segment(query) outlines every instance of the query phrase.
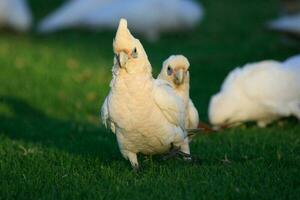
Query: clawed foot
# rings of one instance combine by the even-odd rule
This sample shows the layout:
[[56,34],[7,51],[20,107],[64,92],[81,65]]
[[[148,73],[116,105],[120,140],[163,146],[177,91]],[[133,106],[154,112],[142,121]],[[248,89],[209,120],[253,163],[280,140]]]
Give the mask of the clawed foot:
[[134,165],[132,165],[133,171],[137,174],[138,174],[142,171],[141,170],[138,164]]
[[175,157],[178,157],[184,160],[185,161],[191,162],[192,160],[192,158],[190,154],[185,153],[179,150],[181,149],[172,145],[170,150],[169,153],[162,157],[162,160],[168,160]]

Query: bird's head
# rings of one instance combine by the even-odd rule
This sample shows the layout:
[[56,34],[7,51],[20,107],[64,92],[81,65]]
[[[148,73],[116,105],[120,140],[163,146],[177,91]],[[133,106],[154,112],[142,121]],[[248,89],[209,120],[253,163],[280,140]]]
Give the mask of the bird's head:
[[231,123],[232,123],[232,117],[233,119],[235,105],[234,104],[235,102],[230,101],[230,99],[220,93],[218,93],[211,98],[209,106],[209,117],[210,123],[216,126],[225,126]]
[[133,73],[149,71],[151,72],[151,66],[148,60],[147,54],[146,53],[142,45],[138,39],[134,38],[127,27],[127,20],[125,19],[121,19],[119,23],[118,29],[113,43],[113,48],[115,55],[115,64],[116,64],[122,69],[129,73]]
[[175,88],[176,88],[184,84],[185,83],[189,83],[189,66],[190,66],[189,62],[187,58],[181,55],[173,55],[168,58],[168,59],[164,61],[162,69],[159,75],[159,78],[167,81]]
[[209,119],[211,123],[216,126],[224,126],[226,127],[231,126],[246,119],[245,113],[244,112],[247,104],[247,100],[244,95],[240,87],[241,87],[243,79],[241,75],[241,71],[238,67],[230,73],[226,78],[221,88],[220,92],[212,96],[210,101],[209,108]]

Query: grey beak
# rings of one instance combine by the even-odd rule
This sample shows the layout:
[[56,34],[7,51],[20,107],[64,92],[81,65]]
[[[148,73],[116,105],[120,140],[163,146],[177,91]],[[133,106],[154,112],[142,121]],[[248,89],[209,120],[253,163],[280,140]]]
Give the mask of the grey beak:
[[174,83],[178,85],[182,84],[184,79],[184,71],[182,69],[178,70],[175,74],[175,76]]
[[117,56],[116,54],[116,58],[118,63],[121,68],[124,68],[128,60],[128,56],[125,52],[121,51]]

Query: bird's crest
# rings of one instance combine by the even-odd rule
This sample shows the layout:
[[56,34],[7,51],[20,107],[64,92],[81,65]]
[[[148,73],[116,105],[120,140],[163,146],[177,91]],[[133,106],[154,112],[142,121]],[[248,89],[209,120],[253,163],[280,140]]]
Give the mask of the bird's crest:
[[127,20],[122,18],[119,23],[119,24],[116,35],[115,37],[113,47],[114,45],[114,51],[117,52],[131,49],[131,48],[133,44],[134,39],[135,39],[130,32],[127,26]]

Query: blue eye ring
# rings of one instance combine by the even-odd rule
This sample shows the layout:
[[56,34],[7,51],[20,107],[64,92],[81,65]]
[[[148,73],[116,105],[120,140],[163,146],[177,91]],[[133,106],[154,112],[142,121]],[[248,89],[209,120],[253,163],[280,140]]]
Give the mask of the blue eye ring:
[[167,67],[167,73],[170,77],[173,73],[173,70],[170,65]]

